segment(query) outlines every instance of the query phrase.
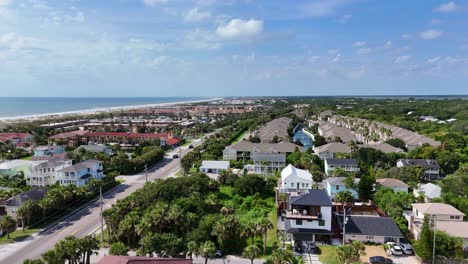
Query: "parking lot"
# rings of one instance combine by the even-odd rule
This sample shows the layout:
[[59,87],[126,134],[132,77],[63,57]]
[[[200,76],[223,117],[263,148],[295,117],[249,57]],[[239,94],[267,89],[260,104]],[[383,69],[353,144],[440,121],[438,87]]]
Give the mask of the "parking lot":
[[391,259],[394,263],[395,264],[418,264],[420,263],[417,258],[413,255],[394,256],[384,250],[383,246],[379,245],[381,246],[366,246],[366,254],[365,256],[361,256],[360,261],[364,263],[368,263],[368,261],[369,257],[374,256],[384,256]]

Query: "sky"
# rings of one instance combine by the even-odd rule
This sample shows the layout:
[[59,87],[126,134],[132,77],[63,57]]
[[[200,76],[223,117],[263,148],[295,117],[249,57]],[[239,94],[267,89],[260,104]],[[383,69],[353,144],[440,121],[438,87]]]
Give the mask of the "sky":
[[468,94],[468,1],[403,0],[169,0],[0,0],[0,97],[27,96],[103,97],[182,96],[245,96],[406,95]]

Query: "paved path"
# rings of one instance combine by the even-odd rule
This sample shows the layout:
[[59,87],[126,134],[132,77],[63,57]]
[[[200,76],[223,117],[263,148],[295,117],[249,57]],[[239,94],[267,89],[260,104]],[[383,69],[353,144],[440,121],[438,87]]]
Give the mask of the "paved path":
[[[75,212],[71,215],[54,225],[45,229],[38,234],[36,234],[24,241],[8,244],[0,247],[0,264],[21,264],[23,260],[37,258],[43,253],[52,248],[58,242],[67,236],[72,235],[79,237],[85,236],[94,232],[100,228],[100,207],[98,201],[94,201],[80,210]],[[104,209],[110,208],[119,199],[123,199],[143,186],[145,182],[145,174],[141,173],[130,176],[120,176],[117,178],[125,180],[125,182],[104,195]],[[166,158],[148,171],[148,180],[151,181],[164,178],[178,170],[180,165],[180,158],[176,159]],[[172,158],[172,154],[179,153],[179,148],[167,154]],[[181,153],[184,154],[191,150],[184,148]],[[201,144],[201,139],[192,145],[196,145]]]

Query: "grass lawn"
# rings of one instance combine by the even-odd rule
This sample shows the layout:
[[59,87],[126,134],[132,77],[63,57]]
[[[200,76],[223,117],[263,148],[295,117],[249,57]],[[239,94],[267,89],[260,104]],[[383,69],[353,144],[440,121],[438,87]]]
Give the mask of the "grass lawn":
[[[105,228],[104,231],[103,243],[100,243],[100,247],[104,247],[106,248],[110,247],[110,245],[108,241],[109,241],[109,237],[108,232]],[[101,237],[101,235],[100,230],[99,232],[96,236],[97,240],[100,241]]]
[[231,144],[234,144],[240,141],[248,131],[248,129],[247,129],[241,133],[240,133],[232,140],[233,141],[229,143]]
[[318,248],[319,259],[322,263],[327,264],[342,264],[337,260],[336,255],[336,246],[324,245],[319,245]]
[[269,255],[272,253],[273,249],[274,248],[278,246],[280,242],[277,235],[277,210],[275,205],[273,205],[272,208],[271,212],[269,213],[268,217],[273,226],[274,227],[267,232],[267,243],[266,254]]
[[10,239],[7,239],[7,236],[5,235],[1,237],[0,238],[0,244],[14,243],[15,242],[21,241],[31,236],[31,235],[40,231],[40,229],[25,229],[24,233],[21,229],[10,233]]
[[32,156],[30,156],[22,158],[22,160],[31,160]]
[[183,147],[190,145],[193,141],[189,140],[185,142],[182,146]]

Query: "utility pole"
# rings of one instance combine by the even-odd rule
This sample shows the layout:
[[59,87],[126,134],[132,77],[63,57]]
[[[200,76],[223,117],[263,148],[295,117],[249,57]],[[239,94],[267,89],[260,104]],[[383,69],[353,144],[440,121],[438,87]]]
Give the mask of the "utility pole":
[[433,245],[432,260],[432,264],[435,264],[435,251],[436,235],[436,217],[434,214],[432,218],[433,230],[433,234],[434,232],[433,239]]
[[145,163],[144,167],[145,165],[145,182],[148,182],[148,177],[147,166]]
[[345,226],[347,221],[346,220],[346,210],[344,202],[343,205],[343,213],[344,211],[343,220],[343,247],[345,244],[345,229],[346,231]]
[[103,226],[104,222],[103,217],[103,202],[102,189],[102,185],[100,188],[100,207],[101,223],[101,235],[100,239],[101,244],[103,243],[103,239],[104,233]]

